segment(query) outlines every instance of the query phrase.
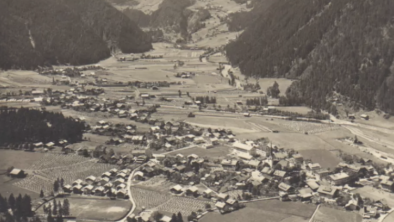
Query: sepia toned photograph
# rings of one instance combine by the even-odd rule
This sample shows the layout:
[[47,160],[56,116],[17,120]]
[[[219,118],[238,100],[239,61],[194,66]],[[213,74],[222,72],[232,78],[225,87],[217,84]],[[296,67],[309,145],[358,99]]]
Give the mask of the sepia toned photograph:
[[394,102],[394,0],[0,0],[0,222],[394,222]]

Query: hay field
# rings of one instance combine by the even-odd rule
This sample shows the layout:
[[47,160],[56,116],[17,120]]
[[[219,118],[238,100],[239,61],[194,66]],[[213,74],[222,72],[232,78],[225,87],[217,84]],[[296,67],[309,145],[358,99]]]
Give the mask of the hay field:
[[33,199],[38,197],[38,193],[33,192],[19,187],[14,185],[16,183],[24,179],[11,178],[5,175],[7,168],[12,166],[18,168],[25,170],[30,168],[31,164],[42,158],[44,154],[42,153],[37,153],[20,151],[10,150],[0,150],[0,193],[4,196],[8,196],[12,193],[17,194],[21,193],[22,194],[26,194],[30,195]]
[[181,154],[186,156],[191,154],[195,154],[199,156],[200,157],[206,157],[213,158],[224,157],[228,154],[230,153],[231,148],[227,146],[216,146],[213,148],[209,149],[205,149],[198,147],[193,148],[189,149],[181,150],[172,152],[171,154],[175,155],[177,154]]
[[362,221],[362,217],[358,214],[359,213],[342,211],[322,206],[323,207],[319,207],[318,211],[316,213],[311,222],[323,222],[327,221],[332,222],[360,222]]
[[[115,200],[92,198],[88,198],[70,197],[66,199],[68,199],[70,203],[70,215],[79,218],[77,219],[92,220],[113,221],[118,220],[125,216],[129,211],[131,207],[131,204],[129,200]],[[58,198],[55,200],[63,203],[63,198]],[[42,208],[39,209],[42,210]]]
[[316,207],[317,206],[304,204],[297,202],[283,202],[275,200],[270,200],[268,201],[262,201],[247,203],[245,208],[237,211],[222,215],[218,213],[210,213],[204,216],[200,221],[203,222],[237,222],[241,221],[246,222],[254,222],[258,221],[271,222],[307,222],[312,215]]

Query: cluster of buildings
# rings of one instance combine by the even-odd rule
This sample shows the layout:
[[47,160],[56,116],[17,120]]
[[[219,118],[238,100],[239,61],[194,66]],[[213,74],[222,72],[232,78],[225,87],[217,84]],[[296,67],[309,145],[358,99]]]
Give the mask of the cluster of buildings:
[[[232,145],[232,152],[227,157],[218,159],[202,158],[194,154],[186,156],[179,154],[174,156],[156,155],[134,175],[134,180],[147,180],[158,175],[165,175],[167,179],[176,184],[169,191],[175,195],[183,195],[198,198],[206,198],[216,202],[215,206],[223,213],[240,208],[238,201],[254,199],[264,197],[277,197],[283,201],[299,201],[311,203],[326,203],[341,206],[349,210],[357,210],[363,207],[354,197],[352,191],[356,188],[349,186],[356,183],[368,185],[373,182],[377,182],[380,188],[389,192],[394,192],[394,183],[390,176],[379,175],[370,160],[365,159],[359,164],[349,164],[341,163],[333,170],[323,169],[319,164],[304,159],[302,155],[290,150],[285,150],[262,145],[262,142],[250,141],[242,141],[233,140]],[[365,206],[365,217],[372,216],[377,213],[387,210],[384,204],[379,204],[383,200],[379,200]],[[342,206],[340,200],[345,197],[350,197]],[[238,190],[238,196],[228,195]],[[392,169],[387,169],[389,175],[394,174]]]
[[64,185],[62,188],[65,193],[70,193],[88,195],[103,196],[107,196],[113,198],[124,199],[128,197],[127,188],[127,181],[131,171],[130,169],[119,170],[115,168],[109,171],[105,172],[99,177],[93,176],[94,175],[89,176],[83,180],[79,179],[76,180],[71,184]]

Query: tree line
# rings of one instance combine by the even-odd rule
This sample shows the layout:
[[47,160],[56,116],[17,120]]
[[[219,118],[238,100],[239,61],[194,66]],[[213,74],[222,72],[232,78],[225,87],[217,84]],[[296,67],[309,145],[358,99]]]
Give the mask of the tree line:
[[0,193],[0,213],[4,215],[6,217],[2,218],[0,214],[0,221],[12,222],[15,221],[27,221],[27,217],[32,217],[34,214],[32,210],[31,198],[28,194],[23,196],[20,194],[15,198],[13,194],[10,194],[9,198],[5,197],[3,197]]
[[198,96],[193,100],[198,101],[199,101],[203,104],[216,104],[216,97],[202,96]]
[[48,142],[57,142],[60,140],[66,140],[70,143],[74,143],[82,140],[85,127],[84,123],[79,122],[72,118],[68,117],[64,117],[62,113],[56,113],[52,112],[35,110],[26,108],[13,109],[11,108],[5,107],[0,110],[0,134],[0,146],[4,145],[41,142],[47,143]]

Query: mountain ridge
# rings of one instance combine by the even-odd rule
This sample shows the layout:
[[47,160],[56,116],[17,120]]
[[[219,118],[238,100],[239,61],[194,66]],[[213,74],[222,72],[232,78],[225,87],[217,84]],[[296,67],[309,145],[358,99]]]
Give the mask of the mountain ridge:
[[348,102],[356,109],[362,108],[367,110],[380,109],[393,115],[394,111],[393,89],[393,73],[390,69],[394,59],[394,44],[392,40],[394,36],[394,2],[387,0],[377,2],[349,0],[328,0],[316,1],[308,0],[292,1],[286,0],[274,2],[261,20],[256,19],[254,23],[248,26],[237,40],[226,46],[226,54],[232,64],[239,67],[243,74],[248,76],[267,77],[281,77],[298,78],[286,92],[286,98],[282,100],[288,105],[299,105],[304,104],[317,109],[323,109],[335,112],[337,103]]

